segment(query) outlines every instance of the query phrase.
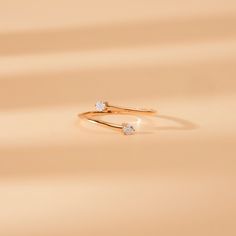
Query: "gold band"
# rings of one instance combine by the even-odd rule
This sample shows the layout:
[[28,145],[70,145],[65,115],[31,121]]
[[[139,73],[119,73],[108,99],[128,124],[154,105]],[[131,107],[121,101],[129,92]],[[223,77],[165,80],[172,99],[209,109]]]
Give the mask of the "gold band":
[[150,109],[141,109],[125,108],[112,105],[111,105],[107,102],[97,102],[95,106],[97,110],[98,111],[92,111],[79,114],[79,118],[87,120],[90,122],[104,126],[108,128],[109,128],[123,132],[125,135],[129,135],[134,133],[135,131],[134,127],[131,125],[127,123],[123,123],[122,125],[109,122],[103,121],[95,117],[97,117],[107,115],[115,115],[119,114],[130,115],[156,115],[157,111]]
[[126,114],[141,115],[155,115],[156,113],[156,111],[151,109],[141,109],[125,108],[111,105],[107,103],[107,111],[110,111],[120,113]]

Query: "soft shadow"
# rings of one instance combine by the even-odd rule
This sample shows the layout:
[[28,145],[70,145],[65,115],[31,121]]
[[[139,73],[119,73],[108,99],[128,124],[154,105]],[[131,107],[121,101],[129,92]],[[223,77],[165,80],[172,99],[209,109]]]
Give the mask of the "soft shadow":
[[155,127],[155,130],[193,130],[198,128],[198,125],[190,121],[180,118],[171,116],[163,115],[159,115],[155,117],[158,118],[167,120],[172,121],[181,126],[177,126],[174,125],[170,126],[165,126]]
[[[144,123],[148,124],[150,130],[146,130],[138,132],[138,134],[152,134],[156,132],[157,131],[166,131],[173,130],[171,131],[178,130],[193,130],[198,128],[200,127],[196,124],[188,120],[177,117],[166,115],[158,115],[156,116],[151,118],[145,117],[139,117],[142,121]],[[161,119],[174,122],[174,124],[172,125],[163,125],[157,126],[158,120],[159,119]]]

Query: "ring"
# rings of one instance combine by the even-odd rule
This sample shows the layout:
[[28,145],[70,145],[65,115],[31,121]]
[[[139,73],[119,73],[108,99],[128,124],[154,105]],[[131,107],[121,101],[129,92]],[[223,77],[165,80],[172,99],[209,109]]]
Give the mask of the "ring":
[[141,109],[125,108],[117,106],[112,105],[108,102],[98,101],[95,105],[96,111],[91,111],[79,114],[79,117],[93,123],[107,127],[115,130],[120,131],[125,135],[131,135],[135,133],[135,129],[131,124],[127,123],[117,124],[109,122],[104,121],[97,118],[95,117],[98,117],[106,115],[115,115],[119,114],[130,115],[156,115],[157,111],[150,109]]

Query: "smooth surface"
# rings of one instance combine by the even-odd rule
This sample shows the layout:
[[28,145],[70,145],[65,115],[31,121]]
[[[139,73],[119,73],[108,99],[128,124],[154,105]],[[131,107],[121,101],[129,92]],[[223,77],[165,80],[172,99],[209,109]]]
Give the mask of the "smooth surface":
[[[127,0],[113,1],[103,0],[75,1],[69,0],[51,1],[10,0],[0,2],[0,230],[0,235],[7,236],[95,236],[157,236],[185,236],[236,236],[235,222],[236,214],[236,25],[236,4],[234,0],[220,1],[204,0],[198,1],[161,1]],[[128,117],[106,118],[110,121],[116,122],[129,121],[138,125],[138,135],[126,137],[116,132],[79,121],[77,114],[94,109],[94,103],[99,100],[103,100],[122,106],[158,109],[160,116],[152,118]]]

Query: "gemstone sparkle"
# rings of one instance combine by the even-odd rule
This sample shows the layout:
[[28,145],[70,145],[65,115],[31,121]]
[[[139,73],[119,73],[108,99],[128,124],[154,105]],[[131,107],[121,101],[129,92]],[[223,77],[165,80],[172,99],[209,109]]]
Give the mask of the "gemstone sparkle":
[[134,128],[131,124],[126,123],[122,124],[123,128],[122,129],[124,134],[127,135],[133,135],[135,133],[135,129]]
[[97,101],[99,102],[96,102],[95,106],[97,111],[101,112],[105,110],[106,108],[106,103],[102,101]]

